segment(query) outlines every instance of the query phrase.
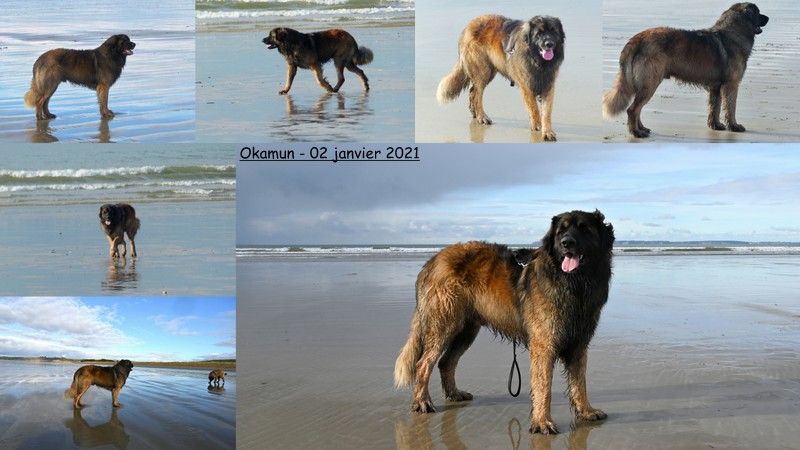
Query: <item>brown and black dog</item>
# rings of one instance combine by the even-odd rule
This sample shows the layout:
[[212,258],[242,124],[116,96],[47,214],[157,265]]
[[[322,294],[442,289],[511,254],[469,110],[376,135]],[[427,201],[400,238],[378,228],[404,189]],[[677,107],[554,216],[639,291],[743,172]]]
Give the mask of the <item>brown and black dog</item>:
[[65,398],[72,399],[74,408],[81,408],[80,400],[87,390],[93,385],[112,391],[112,406],[117,407],[122,406],[119,402],[119,394],[134,366],[130,360],[122,359],[113,366],[109,367],[105,366],[87,365],[80,368],[74,373],[73,380],[71,387],[64,392]]
[[223,387],[225,383],[225,375],[228,375],[221,369],[214,369],[208,374],[209,386],[213,385],[219,387],[221,380]]
[[[416,307],[411,323],[410,335],[396,362],[394,376],[396,387],[414,384],[412,410],[423,413],[434,412],[427,382],[437,361],[445,397],[452,401],[472,400],[472,394],[456,388],[455,371],[460,357],[470,346],[483,325],[501,337],[524,344],[529,349],[531,361],[531,432],[549,434],[559,432],[550,414],[551,390],[554,364],[558,359],[564,364],[571,404],[578,420],[592,421],[605,419],[606,413],[589,405],[586,387],[587,350],[609,292],[614,237],[613,228],[600,212],[571,211],[554,216],[540,248],[515,252],[503,245],[475,241],[446,247],[428,261],[419,273],[416,284]],[[523,268],[520,259],[529,261]]]
[[54,49],[41,54],[34,64],[31,88],[24,96],[25,104],[29,107],[35,107],[37,120],[53,119],[57,117],[49,111],[49,102],[61,82],[70,82],[96,91],[101,115],[105,118],[111,118],[115,115],[108,107],[108,96],[110,88],[120,76],[128,55],[132,55],[136,44],[125,34],[110,36],[102,45],[92,50]]
[[[328,92],[338,92],[344,81],[344,68],[360,76],[365,91],[369,91],[369,84],[365,73],[357,66],[368,64],[373,60],[373,51],[363,46],[358,46],[354,38],[346,31],[339,29],[331,29],[319,32],[303,33],[290,28],[282,27],[272,29],[267,37],[262,40],[268,49],[277,49],[285,58],[288,68],[286,84],[279,94],[283,95],[289,92],[298,68],[309,69],[313,71],[318,84]],[[322,65],[332,59],[337,72],[337,84],[333,88],[323,76]]]
[[[551,117],[554,99],[555,83],[559,68],[564,58],[564,45],[565,37],[562,25],[558,18],[546,16],[536,16],[527,21],[515,20],[496,15],[484,15],[471,20],[459,38],[459,57],[452,71],[439,82],[436,96],[439,102],[444,103],[454,100],[461,92],[469,87],[469,108],[474,119],[480,124],[492,124],[491,120],[485,112],[483,106],[483,94],[486,87],[498,73],[510,80],[512,86],[517,85],[521,91],[530,119],[532,131],[541,131],[544,141],[556,141],[556,134],[552,129]],[[541,112],[538,106],[541,100]]]
[[133,259],[137,257],[135,242],[134,240],[140,226],[140,221],[136,216],[135,209],[130,205],[126,203],[119,203],[117,204],[106,204],[102,205],[99,212],[100,224],[101,228],[106,235],[109,242],[109,253],[112,258],[119,257],[118,246],[123,246],[122,258],[126,257],[127,251],[124,235],[126,233],[130,241]]
[[[707,126],[714,130],[745,131],[745,127],[738,123],[735,116],[738,92],[754,43],[755,35],[762,33],[762,28],[769,20],[754,3],[736,3],[726,10],[711,28],[699,30],[685,30],[663,27],[647,29],[633,36],[622,50],[619,61],[620,69],[612,88],[603,98],[603,114],[607,117],[615,116],[627,108],[627,125],[629,133],[638,138],[648,137],[651,130],[643,125],[641,119],[642,108],[651,99],[662,80],[671,78],[704,88],[709,92]],[[721,102],[726,107],[725,126],[720,121]]]

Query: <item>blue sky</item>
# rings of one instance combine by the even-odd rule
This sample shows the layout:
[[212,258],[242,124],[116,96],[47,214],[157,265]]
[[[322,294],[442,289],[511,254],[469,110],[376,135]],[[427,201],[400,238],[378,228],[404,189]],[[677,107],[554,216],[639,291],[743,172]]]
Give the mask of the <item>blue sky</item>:
[[525,244],[538,241],[545,232],[551,216],[571,209],[600,209],[614,225],[619,240],[695,240],[800,241],[800,146],[792,144],[647,145],[478,145],[424,145],[421,163],[318,164],[260,163],[240,163],[237,169],[237,243],[273,245],[302,244],[441,244],[470,239]]
[[233,298],[128,297],[48,298],[0,297],[0,356],[63,356],[71,358],[90,358],[127,359],[142,361],[163,361],[235,358],[235,302]]

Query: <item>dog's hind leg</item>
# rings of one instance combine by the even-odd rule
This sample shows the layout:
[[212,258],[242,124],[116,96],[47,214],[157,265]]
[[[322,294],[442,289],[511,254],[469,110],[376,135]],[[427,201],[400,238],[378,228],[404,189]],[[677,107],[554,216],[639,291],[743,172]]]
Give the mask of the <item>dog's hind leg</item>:
[[[56,116],[49,111],[49,101],[56,91],[61,81],[57,79],[52,79],[50,80],[46,79],[39,83],[41,87],[40,95],[35,101],[36,115],[38,120],[46,120],[55,118]],[[42,77],[47,77],[47,74],[43,74]]]
[[739,84],[739,80],[733,80],[721,86],[721,88],[726,112],[726,122],[728,130],[736,132],[744,132],[746,128],[737,122],[735,116]]
[[135,241],[135,237],[138,231],[139,225],[140,223],[137,217],[131,227],[126,230],[126,233],[130,241],[132,251],[131,256],[135,259],[137,256]]
[[491,82],[496,73],[490,65],[490,61],[483,61],[476,58],[474,60],[464,64],[467,69],[467,76],[471,82],[471,86],[469,92],[469,102],[472,115],[478,123],[485,124],[492,124],[492,122],[484,110],[483,105],[483,96],[486,86]]
[[474,341],[480,330],[481,324],[477,321],[468,321],[463,328],[453,339],[438,364],[440,372],[442,385],[446,399],[453,401],[461,401],[472,400],[473,396],[469,392],[457,390],[455,378],[456,367],[460,358],[463,354],[471,345]]
[[283,95],[289,92],[292,86],[295,76],[297,72],[297,66],[293,64],[289,64],[287,68],[287,77],[283,90],[279,91],[279,95]]
[[638,138],[642,138],[649,137],[650,131],[642,125],[640,116],[643,107],[652,97],[655,93],[656,87],[644,86],[638,90],[632,103],[627,110],[628,118],[628,124],[627,122],[629,133]]
[[452,323],[459,324],[464,323],[456,318],[454,322],[446,321],[449,323],[437,323],[423,331],[422,337],[424,348],[421,356],[416,365],[416,381],[414,391],[414,396],[412,406],[412,411],[423,413],[435,412],[429,392],[429,380],[434,366],[444,350],[448,342],[450,342],[458,330],[453,327]]
[[369,91],[370,90],[368,79],[363,70],[358,67],[351,61],[344,66],[350,71],[356,74],[361,80],[365,91]]
[[327,91],[330,92],[335,92],[333,88],[324,77],[323,72],[321,66],[317,65],[311,65],[310,68],[312,70],[319,85]]
[[80,408],[83,406],[80,402],[82,396],[90,387],[92,385],[81,380],[77,382],[77,388],[76,395],[74,398],[73,405],[75,409]]
[[720,122],[719,117],[721,109],[721,93],[720,95],[721,86],[717,85],[709,88],[708,108],[708,115],[707,124],[710,129],[717,130],[725,130],[725,126]]

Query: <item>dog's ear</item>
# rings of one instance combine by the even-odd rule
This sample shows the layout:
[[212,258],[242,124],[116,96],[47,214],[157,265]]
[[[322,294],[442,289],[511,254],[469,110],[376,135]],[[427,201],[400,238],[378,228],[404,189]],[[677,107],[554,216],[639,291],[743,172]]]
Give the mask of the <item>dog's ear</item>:
[[612,249],[615,238],[614,232],[613,225],[609,223],[605,223],[605,217],[599,210],[595,210],[593,214],[596,222],[597,228],[600,231],[602,243],[603,248],[610,251]]
[[530,46],[534,44],[536,35],[541,28],[543,27],[544,23],[544,18],[540,16],[533,16],[529,21],[525,23],[524,29],[525,33],[523,34],[525,42]]
[[542,239],[542,246],[549,255],[553,256],[555,252],[555,243],[554,243],[556,231],[561,215],[552,216],[550,228],[546,234]]
[[560,42],[563,43],[565,42],[565,35],[562,24],[559,18],[554,18],[552,19],[557,27],[558,32],[560,36]]

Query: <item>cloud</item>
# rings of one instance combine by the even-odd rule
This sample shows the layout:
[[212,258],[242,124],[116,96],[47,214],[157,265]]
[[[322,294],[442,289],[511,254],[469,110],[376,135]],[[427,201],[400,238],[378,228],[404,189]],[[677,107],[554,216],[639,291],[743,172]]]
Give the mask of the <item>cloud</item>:
[[157,326],[167,333],[176,336],[195,336],[203,334],[196,331],[191,331],[189,328],[190,323],[195,322],[200,318],[196,316],[185,316],[170,318],[162,315],[148,317]]
[[137,341],[120,330],[116,327],[117,320],[114,310],[106,307],[88,305],[76,298],[9,298],[0,298],[0,354],[16,356],[51,356],[86,357],[106,356],[115,346],[132,344]]

